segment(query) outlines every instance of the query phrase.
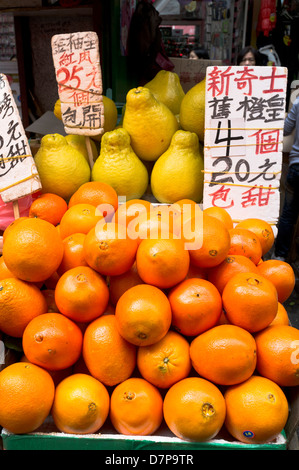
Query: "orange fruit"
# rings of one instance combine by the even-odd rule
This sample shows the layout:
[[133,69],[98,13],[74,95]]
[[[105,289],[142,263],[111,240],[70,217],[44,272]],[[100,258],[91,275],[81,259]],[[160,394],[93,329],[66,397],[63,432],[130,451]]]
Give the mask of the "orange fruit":
[[5,238],[3,249],[3,258],[8,269],[18,278],[27,281],[34,282],[45,281],[56,271],[60,264],[63,256],[63,246],[62,241],[55,227],[50,223],[44,220],[36,218],[26,218],[11,227]]
[[79,266],[87,266],[87,262],[85,261],[84,252],[84,243],[86,234],[80,233],[75,233],[63,239],[63,245],[64,249],[63,256],[61,263],[57,271],[60,275],[72,268]]
[[193,367],[200,376],[218,385],[231,385],[242,382],[247,379],[254,373],[256,364],[256,345],[253,336],[247,331],[237,326],[225,324],[216,326],[196,337],[192,342],[190,346],[190,355]]
[[264,262],[258,266],[258,272],[272,282],[275,287],[277,291],[278,297],[279,302],[283,303],[285,301],[289,298],[295,286],[295,275],[293,269],[291,265],[283,261],[271,259]]
[[[230,246],[230,237],[229,232],[224,224],[220,221],[209,215],[203,213],[202,220],[202,226],[194,229],[197,234],[202,232],[202,245],[197,248],[189,250],[190,258],[191,263],[197,266],[208,268],[218,265],[224,260],[228,253]],[[183,235],[186,242],[185,231],[186,224],[183,227]]]
[[135,286],[135,285],[144,283],[137,271],[136,261],[129,270],[122,274],[115,276],[109,276],[109,285],[110,299],[111,303],[115,306],[117,302],[123,293],[131,287]]
[[247,257],[256,265],[260,262],[262,255],[262,248],[259,239],[255,233],[247,229],[243,228],[234,228],[229,231],[231,239],[231,243],[230,248],[228,252],[229,255],[242,255]]
[[220,207],[213,206],[208,208],[204,209],[204,214],[206,214],[216,218],[217,219],[223,222],[227,229],[230,230],[233,228],[233,221],[230,215],[225,209]]
[[145,283],[151,284],[163,289],[164,288],[170,288],[183,280],[186,276],[188,272],[190,261],[189,251],[185,249],[183,240],[179,239],[146,239],[141,241],[136,254],[136,262],[138,274]]
[[111,223],[98,225],[87,234],[84,244],[84,253],[85,259],[89,266],[103,275],[119,275],[129,270],[134,265],[137,248],[137,244],[136,241],[131,239],[127,234],[126,227],[111,222]]
[[0,413],[0,425],[12,433],[19,434],[29,433],[34,431],[43,424],[50,412],[54,398],[55,389],[53,381],[49,373],[36,365],[23,362],[18,362],[10,365],[3,369],[0,373],[0,398],[1,402]]
[[61,197],[55,194],[49,193],[44,193],[34,200],[31,205],[29,211],[29,217],[35,218],[39,218],[47,221],[51,223],[55,226],[59,224],[63,215],[68,210],[68,206],[65,200]]
[[71,197],[68,204],[69,208],[77,204],[90,204],[98,208],[98,211],[103,214],[103,215],[107,221],[111,220],[115,212],[118,208],[118,196],[114,188],[106,183],[102,182],[94,181],[83,183]]
[[136,240],[137,243],[140,244],[142,240],[150,238],[153,239],[160,238],[165,239],[169,239],[178,238],[172,231],[173,227],[171,225],[169,220],[164,217],[160,217],[158,213],[156,213],[151,210],[149,213],[145,212],[141,213],[138,217],[130,221],[128,225],[128,233],[131,239]]
[[257,350],[257,371],[263,376],[268,378],[281,386],[294,386],[299,385],[299,330],[289,325],[274,325],[267,328],[255,335]]
[[162,397],[158,389],[144,379],[131,377],[115,387],[111,395],[110,417],[112,425],[120,433],[126,435],[139,435],[144,436],[153,434],[158,429],[162,422],[163,418],[163,402]]
[[213,384],[205,379],[197,377],[188,377],[171,386],[164,397],[163,411],[165,421],[168,427],[178,438],[189,441],[202,442],[210,440],[218,434],[224,422],[226,409],[224,397],[218,388]]
[[111,221],[118,224],[124,225],[128,227],[129,223],[137,218],[142,214],[149,214],[152,207],[152,204],[148,201],[140,199],[131,199],[119,205]]
[[143,378],[157,387],[163,389],[168,388],[180,380],[188,376],[191,369],[191,363],[189,351],[189,343],[183,336],[176,332],[170,330],[162,339],[154,344],[147,346],[142,346],[138,348],[137,357],[137,366]]
[[96,378],[107,386],[113,386],[129,378],[133,372],[136,365],[136,347],[128,342],[120,335],[116,326],[116,319],[114,315],[104,315],[89,324],[84,334],[83,343],[83,357],[86,365],[92,376]]
[[21,337],[27,324],[34,318],[47,312],[47,304],[45,299],[40,290],[35,285],[28,283],[16,278],[8,278],[0,281],[0,330],[6,334],[15,337]]
[[226,405],[226,413],[225,426],[231,435],[236,439],[242,442],[250,444],[261,444],[274,440],[283,429],[286,423],[288,416],[288,403],[285,395],[281,388],[272,381],[264,377],[253,376],[242,383],[229,387],[224,394]]
[[109,394],[105,386],[92,376],[85,374],[74,374],[64,379],[56,388],[54,401],[51,413],[55,424],[61,432],[73,434],[84,434],[97,432],[103,425],[109,414],[110,399]]
[[264,255],[272,248],[275,239],[273,230],[270,224],[262,219],[254,218],[249,218],[243,220],[237,224],[235,228],[244,228],[249,230],[253,232],[258,238],[261,244],[262,250],[262,255]]
[[44,297],[46,301],[47,307],[47,313],[60,313],[55,301],[55,289],[42,289],[41,292]]
[[258,272],[256,266],[248,257],[241,255],[228,255],[220,264],[214,267],[209,269],[208,274],[208,280],[213,283],[220,293],[221,295],[224,288],[229,279],[234,275],[241,272]]
[[152,220],[156,220],[163,224],[168,225],[169,229],[169,232],[174,234],[180,236],[181,230],[181,211],[177,209],[173,203],[172,205],[153,205],[150,212],[149,216]]
[[277,313],[274,319],[269,325],[269,326],[278,325],[288,325],[290,324],[288,315],[287,311],[283,305],[279,302],[278,303],[278,308]]
[[273,320],[277,314],[278,304],[276,289],[269,280],[257,273],[238,273],[231,278],[227,283],[222,294],[223,305],[228,321],[233,324],[241,327],[252,333],[261,330],[269,325]]
[[81,353],[82,345],[82,333],[78,326],[72,321],[60,313],[45,313],[44,315],[40,315],[29,322],[24,331],[22,340],[23,350],[25,355],[31,363],[38,365],[49,370],[58,370],[65,369],[73,365],[78,359]]
[[8,278],[15,277],[7,267],[4,260],[3,256],[0,256],[0,280],[2,280]]
[[195,278],[185,280],[173,287],[169,293],[168,297],[172,311],[172,325],[177,331],[184,335],[191,336],[195,336],[207,330],[215,325],[221,316],[222,310],[222,301],[221,296],[215,286],[207,280]]
[[78,266],[67,271],[61,276],[57,283],[55,290],[55,301],[59,311],[72,320],[78,322],[86,323],[92,321],[103,314],[108,304],[109,298],[109,290],[105,281],[101,275],[88,266]]
[[60,224],[60,235],[62,239],[64,239],[75,233],[81,233],[86,234],[100,221],[104,222],[104,218],[102,213],[94,206],[90,204],[85,203],[81,203],[70,207],[66,212],[62,218]]
[[169,300],[162,290],[156,287],[148,284],[139,284],[128,289],[120,298],[116,306],[115,315],[117,328],[122,337],[131,343],[137,346],[146,346],[155,343],[164,337],[170,328],[172,316]]

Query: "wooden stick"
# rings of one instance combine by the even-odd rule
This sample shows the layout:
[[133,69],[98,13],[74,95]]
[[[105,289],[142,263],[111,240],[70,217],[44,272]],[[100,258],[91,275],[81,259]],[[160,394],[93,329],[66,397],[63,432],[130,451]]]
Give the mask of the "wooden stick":
[[85,141],[87,149],[89,160],[90,168],[92,169],[94,162],[93,158],[93,154],[91,145],[90,138],[87,136],[85,136]]
[[13,206],[14,218],[17,219],[20,217],[20,213],[19,208],[18,200],[14,201],[13,202]]

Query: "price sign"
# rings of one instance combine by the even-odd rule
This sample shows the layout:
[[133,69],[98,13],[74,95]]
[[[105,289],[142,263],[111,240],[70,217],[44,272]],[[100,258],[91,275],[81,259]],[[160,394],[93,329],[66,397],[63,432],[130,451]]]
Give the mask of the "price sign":
[[0,142],[0,193],[2,200],[6,203],[17,200],[23,197],[31,194],[41,189],[41,184],[37,169],[35,164],[14,98],[6,75],[0,73],[0,121],[1,125]]
[[279,191],[282,163],[283,131],[285,112],[287,77],[287,69],[283,67],[235,66],[216,66],[207,68],[206,81],[205,127],[204,156],[205,160],[204,197],[203,204],[204,208],[215,206],[226,208],[235,222],[251,217],[263,219],[275,225],[278,221],[280,197]]
[[66,133],[71,134],[78,134],[87,136],[98,135],[104,132],[104,108],[102,94],[102,80],[100,64],[98,38],[96,32],[78,32],[74,33],[53,35],[51,42],[52,53],[58,86],[58,92],[61,103],[62,118]]

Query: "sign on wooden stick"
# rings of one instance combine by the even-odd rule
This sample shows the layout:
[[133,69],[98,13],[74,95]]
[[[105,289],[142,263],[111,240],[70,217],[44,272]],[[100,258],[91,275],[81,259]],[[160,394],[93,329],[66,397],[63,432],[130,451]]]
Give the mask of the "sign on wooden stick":
[[3,202],[7,203],[12,201],[17,203],[20,198],[31,194],[41,189],[41,182],[21,120],[7,77],[3,74],[0,74],[0,122],[1,126],[0,141],[0,194]]
[[205,164],[204,193],[203,208],[214,206],[225,208],[235,222],[251,217],[264,219],[273,225],[277,223],[279,215],[280,195],[279,189],[282,165],[283,130],[286,102],[287,69],[283,67],[253,66],[216,66],[207,68],[206,82],[204,160]]

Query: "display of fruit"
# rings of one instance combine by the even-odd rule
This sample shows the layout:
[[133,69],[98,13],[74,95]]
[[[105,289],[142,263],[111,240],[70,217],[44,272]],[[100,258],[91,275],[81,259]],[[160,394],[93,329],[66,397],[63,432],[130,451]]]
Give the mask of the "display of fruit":
[[[163,426],[172,437],[194,444],[229,435],[229,440],[246,445],[274,442],[284,430],[289,414],[288,392],[299,385],[298,347],[299,332],[289,324],[287,312],[283,304],[291,295],[295,285],[295,276],[291,265],[282,261],[264,259],[274,243],[273,229],[265,220],[247,218],[235,225],[227,210],[219,208],[200,209],[203,189],[203,153],[205,82],[201,82],[183,96],[175,74],[163,72],[149,83],[128,92],[122,124],[116,128],[117,115],[115,103],[103,98],[107,119],[98,157],[91,169],[83,138],[50,134],[43,137],[35,159],[42,183],[42,194],[34,199],[28,217],[17,218],[3,233],[3,254],[0,258],[0,337],[20,341],[19,362],[4,365],[0,373],[0,426],[15,434],[34,433],[50,416],[58,431],[77,435],[99,432],[108,420],[116,433],[128,436],[149,436]],[[149,183],[157,204],[143,198]],[[56,102],[54,112],[59,119],[60,102]],[[120,203],[119,196],[126,196],[126,202]],[[178,107],[181,129],[176,118]]]

